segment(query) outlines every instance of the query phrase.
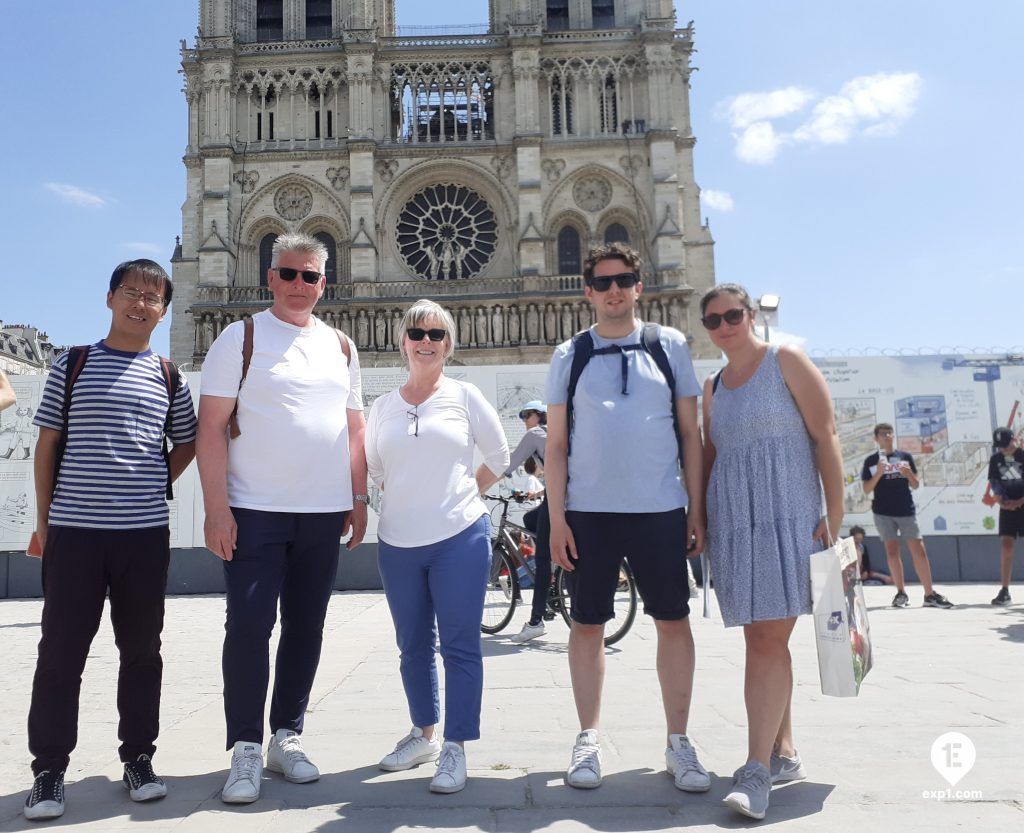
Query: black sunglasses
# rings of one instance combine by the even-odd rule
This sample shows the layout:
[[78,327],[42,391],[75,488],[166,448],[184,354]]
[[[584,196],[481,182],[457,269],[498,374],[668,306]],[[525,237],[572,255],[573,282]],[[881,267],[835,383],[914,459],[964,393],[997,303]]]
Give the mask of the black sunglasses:
[[323,275],[319,272],[304,270],[299,270],[288,267],[276,267],[279,277],[286,282],[294,281],[300,275],[305,283],[312,285],[317,283]]
[[636,273],[630,272],[615,275],[600,277],[591,277],[586,284],[598,292],[605,292],[609,290],[613,281],[620,289],[629,289],[639,282],[639,277]]
[[429,336],[430,342],[442,342],[445,338],[447,333],[445,329],[437,328],[427,329],[416,327],[411,327],[406,330],[407,337],[412,341],[418,342],[423,340],[424,336]]
[[735,325],[740,323],[745,316],[746,310],[741,308],[729,309],[724,314],[712,313],[705,316],[701,319],[702,324],[707,330],[712,331],[719,328],[723,320],[730,325]]

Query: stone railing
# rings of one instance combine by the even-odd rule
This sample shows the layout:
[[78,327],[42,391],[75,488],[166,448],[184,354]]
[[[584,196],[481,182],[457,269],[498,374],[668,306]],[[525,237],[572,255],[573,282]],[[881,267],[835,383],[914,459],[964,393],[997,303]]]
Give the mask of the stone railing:
[[303,40],[262,42],[237,44],[238,55],[271,54],[296,51],[324,51],[341,49],[343,44],[342,39],[319,39],[315,40]]
[[570,30],[548,31],[543,33],[544,43],[583,42],[629,40],[636,36],[633,28],[621,29],[587,30]]
[[402,37],[385,37],[380,39],[381,51],[396,50],[406,50],[422,48],[429,49],[460,47],[505,47],[507,39],[504,35],[486,34],[451,34],[449,35],[429,35]]

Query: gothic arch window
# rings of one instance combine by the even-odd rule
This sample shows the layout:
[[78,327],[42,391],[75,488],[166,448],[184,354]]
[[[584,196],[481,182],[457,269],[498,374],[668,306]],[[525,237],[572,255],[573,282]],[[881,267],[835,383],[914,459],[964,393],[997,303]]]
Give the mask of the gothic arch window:
[[569,0],[547,0],[547,29],[551,31],[569,30],[570,26],[569,5]]
[[616,78],[613,73],[608,73],[598,91],[599,98],[600,132],[605,133],[616,133],[618,129],[618,91]]
[[335,285],[338,281],[338,248],[332,235],[323,231],[313,234],[314,238],[324,244],[328,252],[328,258],[325,267],[326,283]]
[[629,233],[625,226],[620,223],[614,222],[607,226],[604,232],[604,243],[609,244],[615,242],[629,244],[630,240]]
[[259,286],[268,286],[268,281],[267,274],[271,266],[273,245],[276,240],[278,235],[275,233],[269,233],[262,237],[259,244]]
[[581,244],[579,232],[576,228],[570,225],[566,225],[558,232],[557,241],[558,273],[562,275],[579,275],[582,271]]
[[284,19],[283,8],[283,0],[257,0],[256,19],[257,42],[283,41],[283,23]]
[[393,66],[390,86],[390,132],[401,142],[419,143],[426,142],[474,141],[494,138],[494,80],[491,65],[487,61],[405,62]]
[[615,19],[614,0],[592,0],[591,8],[592,10],[592,29],[603,29],[614,28],[615,24]]
[[574,87],[572,77],[556,76],[551,79],[550,87],[551,109],[551,132],[553,136],[564,136],[571,135],[574,131]]
[[322,39],[329,39],[332,35],[332,0],[306,0],[305,19],[306,26],[305,30],[307,39],[311,40]]

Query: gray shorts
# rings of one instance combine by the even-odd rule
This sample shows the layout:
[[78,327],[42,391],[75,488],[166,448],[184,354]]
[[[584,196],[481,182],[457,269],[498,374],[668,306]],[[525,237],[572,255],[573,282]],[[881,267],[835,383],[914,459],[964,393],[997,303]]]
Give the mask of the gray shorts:
[[916,516],[889,516],[873,514],[874,522],[879,536],[883,542],[895,540],[899,538],[912,540],[922,538]]

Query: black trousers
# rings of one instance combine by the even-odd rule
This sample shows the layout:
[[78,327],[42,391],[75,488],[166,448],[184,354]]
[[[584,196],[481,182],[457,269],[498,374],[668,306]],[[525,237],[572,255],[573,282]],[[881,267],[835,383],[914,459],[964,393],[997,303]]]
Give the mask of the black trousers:
[[120,659],[117,693],[119,756],[122,761],[133,761],[141,754],[153,755],[159,730],[159,712],[162,677],[161,638],[169,554],[169,531],[166,526],[132,530],[103,530],[50,526],[42,566],[44,601],[37,665],[34,677],[28,724],[28,735],[33,773],[66,768],[77,742],[79,700],[82,676],[91,643],[101,622],[105,598],[109,592],[112,625]]
[[281,629],[275,664],[275,677],[269,718],[272,733],[283,728],[302,734],[305,713],[320,657],[325,616],[336,578],[341,533],[347,513],[282,513],[232,508],[238,531],[233,560],[224,562],[227,610],[222,660],[228,750],[239,740],[263,744],[265,707],[269,683],[269,645],[280,603]]
[[550,520],[546,497],[539,506],[524,515],[524,526],[535,534],[536,547],[534,564],[536,572],[530,621],[535,623],[542,621],[545,610],[551,582],[552,568],[550,549]]

